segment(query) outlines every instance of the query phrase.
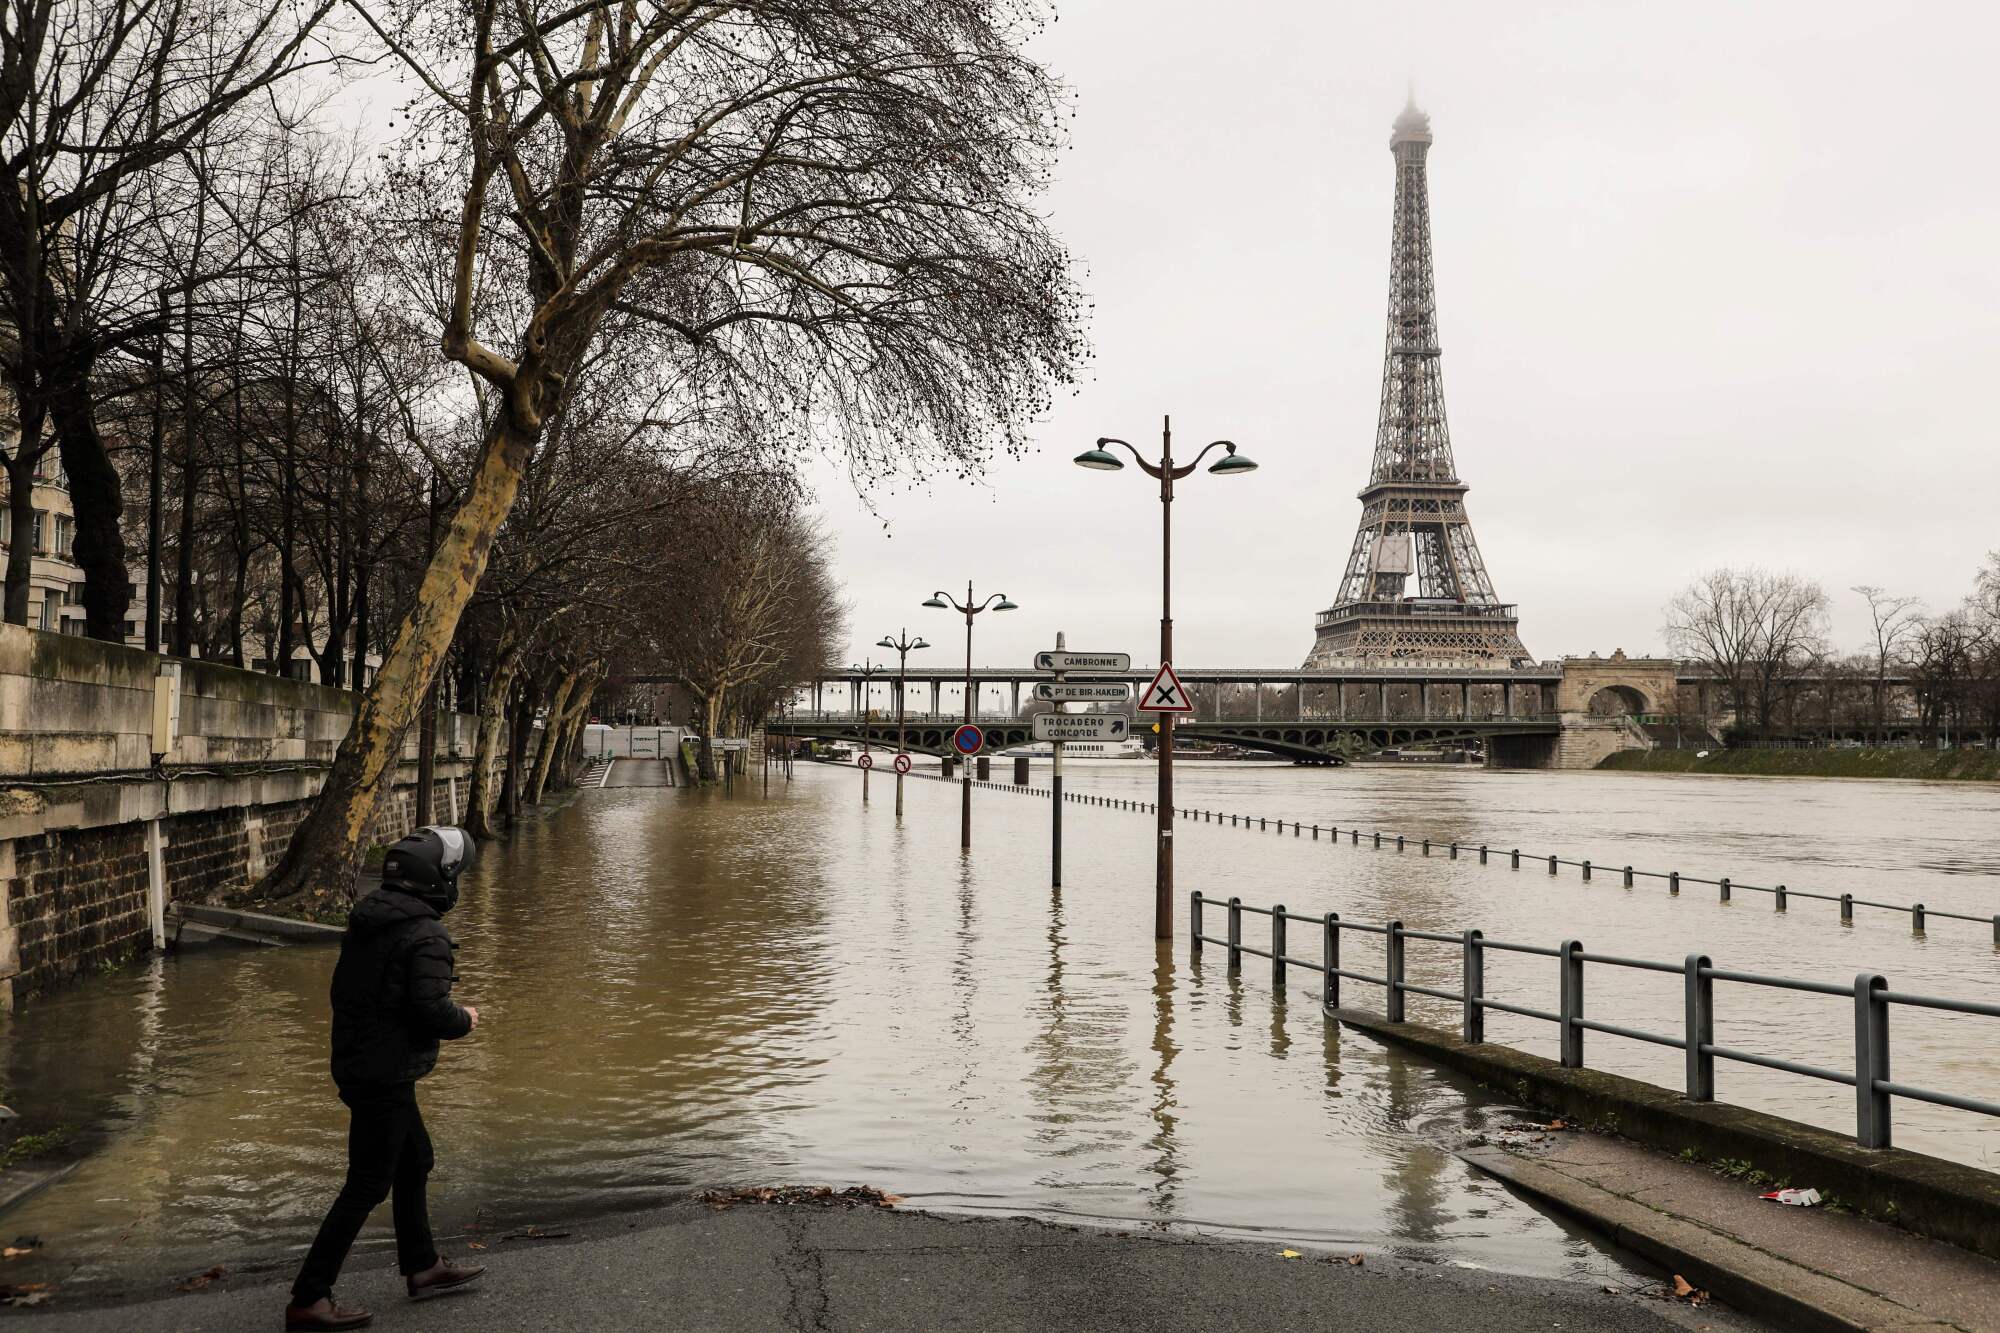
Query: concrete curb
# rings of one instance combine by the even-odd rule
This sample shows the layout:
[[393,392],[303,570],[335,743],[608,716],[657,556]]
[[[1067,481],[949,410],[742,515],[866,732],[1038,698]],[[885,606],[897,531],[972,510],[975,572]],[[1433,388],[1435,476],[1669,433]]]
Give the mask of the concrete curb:
[[1418,1023],[1393,1024],[1376,1015],[1341,1008],[1332,1015],[1355,1031],[1417,1052],[1516,1099],[1645,1146],[1670,1152],[1693,1151],[1704,1160],[1739,1157],[1768,1172],[1777,1182],[1815,1186],[1862,1215],[1992,1258],[2000,1259],[2000,1175],[1902,1149],[1862,1149],[1848,1136],[1721,1102],[1693,1103],[1669,1089],[1597,1070],[1566,1068],[1553,1061],[1492,1043],[1467,1044],[1455,1033]]
[[9,1168],[0,1178],[0,1214],[73,1172],[80,1163],[72,1162],[61,1166],[48,1168],[28,1167]]
[[1740,1309],[1807,1333],[1949,1333],[1954,1327],[1831,1276],[1794,1264],[1723,1233],[1584,1183],[1519,1156],[1495,1149],[1473,1149],[1459,1154],[1464,1161],[1526,1195],[1586,1223],[1619,1244]]

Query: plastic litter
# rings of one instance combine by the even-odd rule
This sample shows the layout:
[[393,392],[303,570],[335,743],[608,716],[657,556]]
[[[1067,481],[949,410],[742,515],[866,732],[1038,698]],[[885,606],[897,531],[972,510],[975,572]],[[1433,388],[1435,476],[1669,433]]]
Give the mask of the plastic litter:
[[1788,1205],[1808,1207],[1821,1203],[1821,1196],[1816,1189],[1785,1188],[1760,1194],[1760,1198]]

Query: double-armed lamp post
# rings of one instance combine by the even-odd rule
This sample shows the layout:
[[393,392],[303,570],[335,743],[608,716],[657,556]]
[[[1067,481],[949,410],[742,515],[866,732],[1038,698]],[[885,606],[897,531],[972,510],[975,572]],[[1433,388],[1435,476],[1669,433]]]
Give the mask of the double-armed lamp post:
[[[906,630],[899,629],[899,637],[893,640],[885,635],[876,645],[897,652],[899,656],[896,702],[898,735],[897,753],[899,759],[906,753],[905,704],[908,654],[912,651],[930,647],[928,643],[920,637],[914,640],[908,638]],[[898,765],[895,778],[896,795],[895,812],[899,819],[903,813],[903,796],[904,774]]]
[[[974,721],[974,704],[972,674],[972,628],[976,615],[986,610],[1009,611],[1019,608],[1002,593],[993,594],[983,601],[975,602],[972,583],[968,580],[966,600],[961,604],[940,589],[922,603],[926,608],[954,610],[964,615],[966,627],[965,721],[968,725]],[[971,770],[968,764],[963,770],[962,791],[961,849],[970,849]],[[970,756],[959,755],[960,763],[965,765]]]
[[[1075,457],[1074,463],[1093,470],[1121,471],[1124,463],[1107,448],[1115,445],[1129,452],[1144,472],[1159,481],[1159,496],[1162,506],[1162,609],[1160,625],[1160,660],[1164,666],[1172,661],[1171,569],[1171,516],[1175,482],[1191,475],[1212,450],[1223,449],[1224,455],[1206,469],[1212,474],[1226,476],[1254,471],[1258,464],[1238,453],[1236,444],[1222,439],[1209,444],[1188,464],[1176,467],[1172,456],[1170,418],[1163,418],[1162,452],[1157,462],[1148,461],[1130,444],[1117,438],[1099,438],[1095,447]],[[1173,790],[1174,712],[1159,714],[1155,931],[1156,939],[1172,938],[1173,844],[1174,803]]]

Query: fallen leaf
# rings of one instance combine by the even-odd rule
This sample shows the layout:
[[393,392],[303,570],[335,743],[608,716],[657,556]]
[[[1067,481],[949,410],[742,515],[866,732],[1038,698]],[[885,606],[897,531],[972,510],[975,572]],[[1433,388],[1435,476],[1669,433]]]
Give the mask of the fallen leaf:
[[1548,1123],[1544,1128],[1554,1131],[1563,1131],[1571,1128],[1565,1120],[1557,1119]]
[[1278,1257],[1285,1259],[1295,1259],[1301,1257],[1301,1252],[1296,1250],[1287,1248],[1280,1251]]
[[487,1249],[487,1245],[483,1242],[475,1241],[467,1241],[467,1248],[476,1251],[483,1251]]
[[0,1257],[10,1259],[28,1254],[33,1251],[28,1248],[19,1248],[11,1246],[0,1248]]
[[1676,1297],[1684,1299],[1692,1295],[1695,1290],[1680,1274],[1674,1274],[1673,1279],[1673,1292]]
[[1360,1266],[1364,1264],[1364,1255],[1360,1253],[1355,1253],[1348,1257],[1346,1262],[1351,1266]]
[[225,1275],[226,1270],[223,1265],[217,1264],[184,1280],[176,1285],[176,1290],[182,1292],[192,1292],[202,1290]]

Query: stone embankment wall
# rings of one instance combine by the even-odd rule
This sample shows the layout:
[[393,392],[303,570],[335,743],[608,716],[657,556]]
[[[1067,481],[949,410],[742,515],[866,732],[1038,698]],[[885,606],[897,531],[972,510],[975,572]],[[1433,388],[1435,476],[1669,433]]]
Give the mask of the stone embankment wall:
[[[348,692],[202,662],[181,662],[118,645],[0,624],[0,1006],[119,961],[160,941],[165,907],[171,901],[212,902],[252,884],[274,865],[307,812],[351,720],[354,698]],[[474,718],[455,714],[439,725],[433,801],[434,818],[450,822],[462,814],[475,736]],[[376,840],[398,838],[414,825],[417,766],[414,727],[392,789],[376,818]],[[178,666],[178,725],[164,753],[156,755],[155,704],[162,672]]]

